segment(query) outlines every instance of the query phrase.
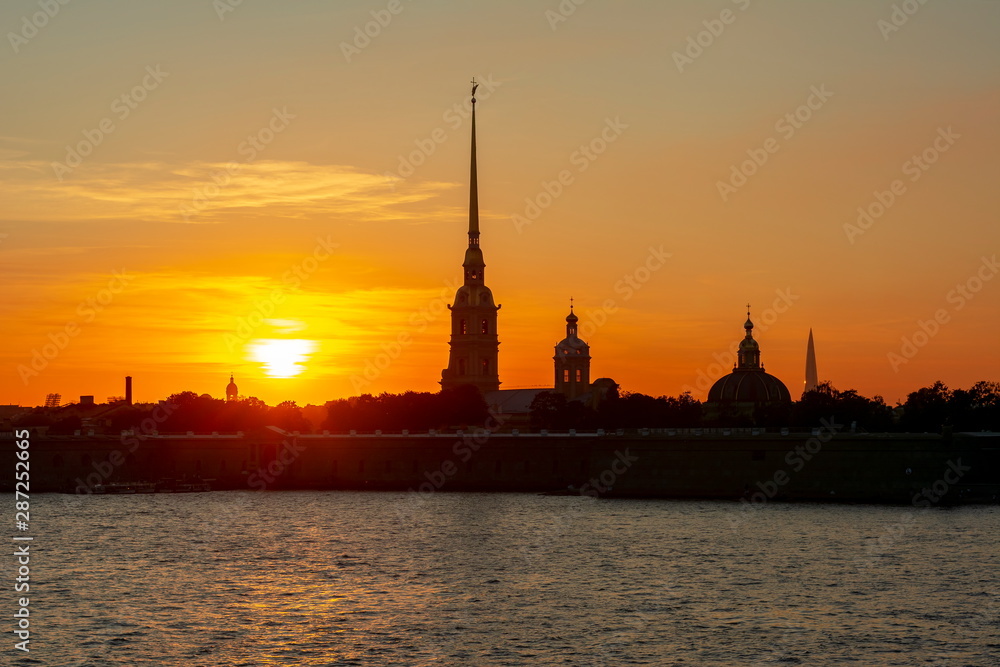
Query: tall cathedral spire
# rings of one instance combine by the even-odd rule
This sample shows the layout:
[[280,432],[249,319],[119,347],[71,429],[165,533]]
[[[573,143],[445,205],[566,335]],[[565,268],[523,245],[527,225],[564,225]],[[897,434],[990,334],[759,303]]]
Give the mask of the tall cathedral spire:
[[472,95],[471,99],[472,107],[471,156],[470,179],[469,222],[469,243],[470,247],[479,245],[479,234],[478,189],[476,145],[476,122],[475,109],[476,101],[475,94],[478,84],[473,77],[472,82]]
[[472,79],[472,116],[468,245],[463,264],[464,282],[457,292],[454,305],[450,305],[452,325],[448,368],[442,371],[442,390],[464,385],[473,385],[483,393],[499,389],[497,315],[500,305],[494,305],[493,295],[485,283],[485,264],[480,244],[476,142],[475,93],[479,83]]
[[478,186],[476,144],[475,93],[478,85],[473,78],[472,83],[472,115],[470,183],[468,247],[463,264],[465,285],[484,285],[485,264],[480,244],[479,214],[478,207]]

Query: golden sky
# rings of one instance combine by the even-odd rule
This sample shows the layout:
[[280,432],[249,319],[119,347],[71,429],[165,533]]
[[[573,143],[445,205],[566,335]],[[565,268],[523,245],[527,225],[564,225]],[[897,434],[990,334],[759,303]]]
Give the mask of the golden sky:
[[134,376],[136,401],[157,400],[182,389],[222,396],[232,371],[243,394],[308,404],[363,392],[435,390],[448,354],[448,317],[467,240],[469,79],[480,79],[477,110],[481,221],[487,281],[500,304],[500,378],[506,388],[551,385],[553,345],[562,338],[571,296],[593,355],[592,377],[613,377],[625,389],[658,395],[703,390],[728,367],[750,302],[765,366],[799,395],[808,331],[814,329],[820,378],[893,402],[938,379],[955,388],[1000,378],[1000,264],[1000,162],[1000,3],[970,0],[936,3],[870,1],[550,2],[178,0],[154,3],[9,1],[0,5],[0,80],[5,91],[0,139],[0,268],[3,278],[0,403],[39,404],[50,391],[70,400],[123,394],[123,376]]

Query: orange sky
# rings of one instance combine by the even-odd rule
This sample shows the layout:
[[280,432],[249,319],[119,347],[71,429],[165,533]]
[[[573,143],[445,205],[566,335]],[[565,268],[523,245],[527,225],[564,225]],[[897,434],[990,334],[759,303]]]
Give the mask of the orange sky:
[[[483,81],[478,97],[480,200],[487,282],[500,304],[500,376],[504,387],[550,385],[552,346],[563,337],[568,298],[574,296],[593,358],[593,377],[611,376],[627,390],[673,395],[691,387],[697,397],[732,362],[726,352],[741,335],[745,303],[751,302],[765,366],[799,394],[808,330],[815,332],[820,378],[893,402],[939,378],[954,388],[1000,378],[1000,280],[997,275],[1000,151],[1000,3],[927,3],[908,16],[890,2],[588,2],[567,13],[568,2],[261,2],[70,3],[42,22],[37,3],[18,0],[0,6],[6,44],[0,51],[0,78],[7,93],[0,139],[0,263],[4,287],[1,403],[39,404],[50,391],[70,400],[123,394],[123,376],[134,376],[136,400],[157,400],[182,389],[222,396],[231,371],[246,395],[307,404],[368,391],[435,390],[447,357],[448,315],[466,243],[469,125],[464,107],[471,76]],[[859,206],[877,215],[858,226]]]

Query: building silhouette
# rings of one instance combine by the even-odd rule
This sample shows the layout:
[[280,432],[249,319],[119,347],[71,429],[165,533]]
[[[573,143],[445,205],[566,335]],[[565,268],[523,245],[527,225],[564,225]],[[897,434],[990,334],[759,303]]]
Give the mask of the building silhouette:
[[497,328],[497,314],[500,306],[495,304],[491,290],[485,284],[485,264],[480,242],[476,149],[475,91],[478,85],[473,79],[469,218],[468,245],[463,263],[464,283],[457,291],[454,305],[448,304],[451,315],[450,353],[448,367],[442,370],[441,389],[450,389],[464,385],[474,385],[483,393],[499,390],[498,360],[499,342]]
[[783,406],[791,403],[790,393],[782,381],[766,372],[760,358],[760,348],[752,333],[754,326],[751,319],[748,304],[747,319],[744,325],[745,336],[739,345],[736,363],[732,371],[715,382],[709,391],[705,408],[706,419],[741,417],[751,417],[760,408]]
[[574,399],[590,391],[590,365],[591,359],[589,345],[578,337],[578,318],[573,311],[572,299],[571,301],[571,312],[566,318],[566,337],[555,346],[554,365],[554,385],[555,391],[563,394],[569,399]]
[[237,400],[239,395],[238,388],[234,381],[234,377],[231,373],[230,381],[226,388],[226,398],[227,402],[229,402]]
[[553,387],[500,390],[498,357],[499,347],[497,316],[500,306],[495,303],[492,292],[485,284],[485,263],[480,241],[476,139],[476,84],[474,79],[472,91],[470,185],[468,243],[463,264],[463,284],[457,291],[454,304],[449,304],[451,319],[450,354],[447,368],[443,369],[440,383],[443,391],[468,384],[476,387],[494,412],[526,421],[532,401],[542,392],[556,392],[595,408],[597,403],[617,391],[618,385],[607,377],[591,384],[590,375],[590,348],[578,335],[578,318],[574,312],[571,298],[571,312],[566,318],[566,337],[555,345]]
[[813,335],[812,329],[810,328],[807,346],[805,377],[805,382],[804,391],[806,392],[815,390],[818,385],[818,376]]

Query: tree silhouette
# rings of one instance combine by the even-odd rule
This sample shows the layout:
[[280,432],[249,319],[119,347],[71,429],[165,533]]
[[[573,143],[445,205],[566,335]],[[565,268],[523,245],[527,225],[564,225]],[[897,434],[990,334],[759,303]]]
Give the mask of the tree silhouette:
[[944,425],[952,425],[952,393],[942,381],[936,381],[933,385],[919,389],[909,394],[903,406],[904,410],[901,425],[905,430],[913,432],[939,432]]
[[946,427],[954,430],[976,431],[1000,429],[1000,382],[979,381],[967,390],[960,389],[950,390],[942,381],[936,381],[931,386],[922,388],[909,394],[903,406],[903,415],[900,421],[901,428],[913,432],[939,432]]
[[803,393],[802,398],[794,406],[792,413],[792,423],[797,426],[808,427],[818,426],[824,418],[849,429],[853,424],[857,430],[873,432],[892,430],[892,410],[886,405],[883,398],[877,395],[871,398],[864,397],[855,390],[838,391],[829,381],[824,381],[814,389]]
[[410,391],[399,394],[383,393],[377,396],[369,394],[331,401],[326,404],[327,416],[322,428],[336,432],[345,432],[352,430],[367,432],[378,430],[397,432],[405,429],[417,431],[485,425],[488,415],[487,406],[480,392],[473,386],[467,385],[441,391],[437,394]]

